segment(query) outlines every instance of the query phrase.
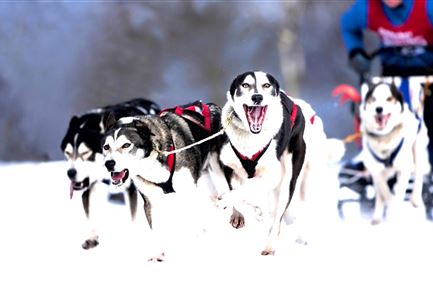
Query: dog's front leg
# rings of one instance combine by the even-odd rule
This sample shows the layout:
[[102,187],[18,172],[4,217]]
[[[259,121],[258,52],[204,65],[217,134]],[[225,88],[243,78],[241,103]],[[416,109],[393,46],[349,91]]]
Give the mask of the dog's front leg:
[[397,203],[401,203],[404,201],[406,192],[410,178],[410,172],[406,170],[403,170],[397,173],[397,179],[394,188],[394,196],[392,201],[396,201]]
[[382,220],[386,203],[389,203],[393,196],[389,188],[386,180],[384,174],[380,173],[372,174],[373,183],[375,188],[376,194],[375,199],[375,203],[373,215],[371,222],[372,225],[378,225]]
[[404,208],[404,202],[406,191],[408,187],[411,173],[408,169],[404,170],[403,169],[396,173],[396,182],[394,186],[394,194],[389,203],[387,203],[387,209],[386,216],[388,221],[393,221],[400,222],[402,221],[401,216],[402,210],[406,208]]
[[104,209],[103,205],[105,205],[108,193],[108,188],[103,182],[97,181],[90,185],[88,189],[83,192],[82,197],[82,203],[85,214],[87,221],[87,230],[88,230],[86,238],[83,244],[82,243],[82,248],[86,250],[93,248],[99,245],[99,236],[97,228],[97,225],[101,225]]
[[278,183],[278,178],[280,178],[278,171],[281,167],[277,166],[271,170],[276,171],[271,174],[263,172],[257,172],[255,177],[244,180],[240,185],[235,187],[230,191],[221,195],[217,204],[219,207],[228,208],[233,208],[235,212],[245,215],[254,210],[256,219],[261,220],[263,217],[263,211],[266,211],[269,203],[268,199],[263,199],[263,195],[266,195],[274,190]]
[[[424,175],[430,173],[430,166],[428,158],[428,154],[426,150],[426,145],[418,140],[414,145],[412,151],[414,158],[414,177],[413,188],[412,193],[410,199],[411,204],[415,207],[423,206],[422,191],[424,179]],[[424,134],[424,130],[418,134]]]
[[164,194],[160,188],[156,186],[152,183],[139,176],[134,179],[134,182],[142,197],[143,197],[145,214],[150,229],[150,244],[149,242],[150,253],[148,261],[155,262],[160,262],[165,260],[165,253],[164,253],[161,239],[160,228],[161,224],[158,224],[158,222],[154,222],[153,214],[152,214],[155,203],[159,201],[164,201]]

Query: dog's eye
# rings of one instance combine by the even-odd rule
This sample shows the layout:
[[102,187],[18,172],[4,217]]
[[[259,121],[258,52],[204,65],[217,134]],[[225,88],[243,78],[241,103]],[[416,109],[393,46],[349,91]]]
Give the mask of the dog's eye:
[[251,86],[247,83],[243,83],[242,86],[244,88],[248,88]]
[[263,86],[263,88],[269,88],[272,86],[268,83],[265,83]]
[[123,149],[129,148],[131,145],[130,143],[124,143],[122,146]]
[[387,102],[389,102],[393,101],[393,97],[388,97],[387,100]]
[[111,148],[110,147],[108,144],[105,144],[103,147],[104,150],[107,151]]
[[72,153],[67,151],[65,151],[64,154],[67,159],[68,159],[72,158]]

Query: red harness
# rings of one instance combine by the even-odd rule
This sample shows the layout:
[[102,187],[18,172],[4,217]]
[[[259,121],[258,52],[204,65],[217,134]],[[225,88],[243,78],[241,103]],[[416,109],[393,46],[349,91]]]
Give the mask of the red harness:
[[[162,116],[169,112],[174,113],[191,122],[199,126],[209,132],[211,132],[211,115],[210,111],[209,106],[201,101],[196,101],[196,102],[182,106],[177,106],[173,108],[168,108],[161,111],[159,115]],[[175,166],[175,153],[167,155],[166,161],[170,174],[169,179],[165,182],[157,184],[163,189],[165,193],[175,192],[172,185],[172,179],[174,174]],[[176,150],[173,142],[170,147],[169,151]]]
[[[229,144],[233,147],[232,148],[248,175],[248,178],[251,178],[255,176],[256,167],[259,160],[268,148],[272,140],[267,144],[267,145],[251,156],[251,158],[246,156],[242,154],[234,147],[232,143]],[[298,106],[294,102],[291,112],[286,102],[282,101],[282,103],[285,108],[290,114],[289,119],[291,123],[289,128],[293,130],[298,112]],[[309,121],[313,124],[314,122],[314,116],[313,115]]]

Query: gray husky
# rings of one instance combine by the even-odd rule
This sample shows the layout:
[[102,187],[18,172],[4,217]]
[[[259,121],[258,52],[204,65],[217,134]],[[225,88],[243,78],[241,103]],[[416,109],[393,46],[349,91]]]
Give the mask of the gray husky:
[[[163,203],[166,196],[175,193],[181,193],[190,197],[194,197],[198,182],[205,174],[215,179],[216,185],[226,185],[218,189],[227,189],[227,183],[219,159],[219,149],[224,136],[222,135],[177,153],[175,151],[211,136],[219,131],[221,119],[221,109],[216,105],[198,101],[186,105],[164,110],[158,115],[152,115],[128,118],[123,118],[118,121],[110,118],[106,124],[107,131],[103,139],[103,151],[105,158],[105,166],[111,174],[111,180],[114,185],[120,186],[124,184],[126,179],[131,178],[140,192],[146,195],[145,211],[147,220],[154,236],[158,233],[158,225],[161,221],[154,218],[154,208]],[[150,260],[162,261],[164,257],[164,251],[157,249],[156,256],[152,254]]]

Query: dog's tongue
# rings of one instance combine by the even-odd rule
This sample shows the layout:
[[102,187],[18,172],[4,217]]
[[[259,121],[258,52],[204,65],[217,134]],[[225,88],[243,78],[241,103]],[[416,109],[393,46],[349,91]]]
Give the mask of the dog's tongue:
[[378,115],[375,117],[376,121],[376,122],[379,126],[379,127],[383,129],[385,127],[390,116],[390,114],[386,114],[388,115]]
[[111,177],[113,181],[120,181],[124,178],[125,174],[126,171],[124,170],[120,172],[113,172],[111,173]]
[[74,184],[75,183],[71,182],[70,187],[70,199],[72,199],[74,190]]
[[250,128],[251,132],[255,133],[259,133],[261,131],[267,107],[268,106],[250,106],[246,108],[246,113]]

